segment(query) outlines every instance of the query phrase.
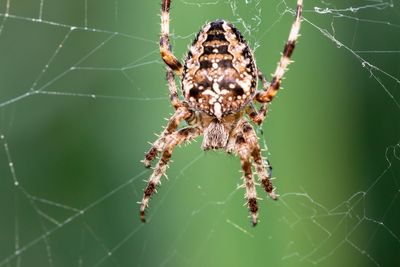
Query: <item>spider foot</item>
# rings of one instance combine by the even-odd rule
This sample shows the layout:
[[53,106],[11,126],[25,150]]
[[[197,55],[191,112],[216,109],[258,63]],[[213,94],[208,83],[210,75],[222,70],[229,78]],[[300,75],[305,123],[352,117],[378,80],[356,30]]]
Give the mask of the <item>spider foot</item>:
[[278,195],[275,193],[275,189],[277,188],[274,188],[270,180],[270,178],[266,178],[261,180],[261,183],[264,189],[271,198],[271,199],[276,200],[278,199]]
[[150,161],[146,159],[139,161],[142,162],[145,168],[150,168],[151,166],[151,161]]
[[271,191],[273,192],[269,192],[268,194],[271,198],[272,199],[276,201],[277,199],[278,201],[278,195],[274,192],[276,191]]
[[140,219],[144,224],[146,221],[145,216],[145,212],[144,211],[140,211]]
[[253,227],[257,225],[258,219],[257,220],[258,214],[258,207],[256,198],[251,198],[249,199],[248,200],[248,205],[250,213],[251,220],[252,224]]
[[251,222],[253,227],[255,227],[257,224],[258,223],[257,216],[256,214],[252,214],[251,217]]

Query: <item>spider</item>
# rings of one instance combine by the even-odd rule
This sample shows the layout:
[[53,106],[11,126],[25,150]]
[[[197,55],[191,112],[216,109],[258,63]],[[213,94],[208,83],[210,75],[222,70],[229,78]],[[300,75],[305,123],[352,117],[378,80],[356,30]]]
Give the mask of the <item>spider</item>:
[[[271,170],[269,164],[263,159],[255,130],[248,120],[259,126],[265,119],[268,107],[268,103],[272,101],[278,90],[283,76],[287,68],[299,34],[301,20],[302,0],[297,0],[295,19],[276,70],[269,84],[262,72],[256,66],[254,57],[247,43],[237,28],[223,20],[216,20],[203,26],[192,43],[183,65],[178,60],[173,54],[169,40],[169,17],[171,0],[162,0],[160,51],[161,56],[166,65],[166,74],[169,90],[170,100],[175,112],[169,120],[167,126],[146,154],[143,162],[146,167],[150,167],[153,160],[161,153],[161,157],[156,165],[144,191],[143,199],[140,204],[140,218],[145,223],[145,210],[148,206],[150,199],[166,170],[174,149],[177,145],[203,135],[202,150],[224,149],[229,154],[233,153],[239,156],[242,169],[248,209],[249,209],[252,225],[256,226],[258,219],[258,208],[255,184],[252,173],[252,166],[255,167],[260,183],[268,194],[274,200],[278,199],[271,181]],[[184,100],[179,99],[174,74],[180,77]],[[263,90],[257,90],[258,78],[263,83]],[[188,126],[178,129],[180,123],[185,121]],[[262,103],[258,111],[253,102]]]

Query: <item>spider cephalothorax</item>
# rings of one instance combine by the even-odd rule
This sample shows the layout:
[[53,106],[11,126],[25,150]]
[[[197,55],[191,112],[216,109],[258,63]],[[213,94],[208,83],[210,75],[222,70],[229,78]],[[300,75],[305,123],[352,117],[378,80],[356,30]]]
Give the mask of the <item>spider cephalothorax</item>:
[[[271,83],[267,82],[263,74],[256,66],[253,56],[249,47],[238,29],[231,24],[223,20],[214,21],[205,25],[197,35],[190,48],[183,66],[172,53],[169,41],[169,13],[171,0],[162,0],[161,30],[160,49],[161,56],[167,65],[167,77],[171,102],[176,111],[170,119],[168,125],[147,153],[144,161],[145,167],[150,167],[151,161],[161,153],[161,157],[154,170],[148,182],[140,207],[141,220],[145,222],[145,210],[156,187],[160,182],[160,178],[165,172],[175,146],[204,134],[202,147],[204,150],[213,149],[222,149],[229,153],[234,153],[239,156],[244,174],[244,183],[248,207],[250,211],[253,225],[257,224],[258,209],[256,192],[252,172],[253,165],[263,187],[272,199],[277,199],[271,180],[270,165],[263,160],[255,131],[245,115],[254,123],[260,125],[263,121],[267,111],[267,104],[271,101],[278,91],[282,77],[289,63],[298,35],[301,19],[302,0],[298,0],[295,18],[289,37]],[[179,99],[174,78],[174,73],[180,76],[182,89],[185,101]],[[263,90],[257,91],[257,82],[259,78],[263,84]],[[262,104],[258,111],[254,109],[254,100]],[[179,124],[185,120],[189,126],[179,129]]]

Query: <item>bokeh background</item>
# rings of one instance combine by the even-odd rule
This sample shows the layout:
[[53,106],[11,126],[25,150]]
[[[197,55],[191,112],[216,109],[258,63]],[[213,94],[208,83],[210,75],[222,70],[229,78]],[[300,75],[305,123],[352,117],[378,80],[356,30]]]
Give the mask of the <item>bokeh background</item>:
[[[69,1],[65,0],[0,0],[0,266],[269,266],[400,266],[400,260],[400,104],[400,8],[397,1],[316,1],[306,0],[300,40],[281,91],[271,107],[267,120],[259,131],[260,140],[273,167],[274,182],[282,198],[274,203],[259,189],[260,224],[251,228],[243,197],[239,160],[220,152],[201,152],[200,141],[176,149],[168,173],[169,180],[164,179],[158,194],[152,199],[147,224],[141,224],[138,217],[138,202],[151,171],[143,168],[140,161],[172,110],[169,103],[163,65],[158,54],[160,1],[96,0]],[[176,54],[182,59],[195,34],[206,21],[222,18],[234,22],[248,40],[255,53],[258,65],[267,75],[273,72],[292,24],[295,1],[227,0],[176,0],[172,6],[171,38]]]

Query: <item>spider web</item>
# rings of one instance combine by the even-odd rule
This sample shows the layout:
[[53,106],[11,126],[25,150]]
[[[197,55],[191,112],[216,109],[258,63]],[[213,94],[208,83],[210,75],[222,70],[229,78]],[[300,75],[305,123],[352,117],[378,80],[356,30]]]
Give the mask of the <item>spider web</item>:
[[[0,67],[1,79],[0,102],[0,142],[3,148],[0,154],[0,266],[246,266],[250,263],[257,266],[395,266],[400,264],[400,232],[398,211],[400,207],[400,63],[400,10],[397,2],[373,0],[323,1],[305,1],[301,35],[284,87],[272,105],[266,123],[259,130],[265,154],[271,160],[280,200],[273,204],[259,189],[260,223],[256,228],[251,228],[243,202],[238,160],[221,153],[202,153],[197,142],[175,150],[167,181],[152,200],[147,225],[139,222],[137,204],[151,170],[145,170],[139,162],[154,137],[149,133],[158,132],[171,111],[164,78],[164,67],[158,55],[159,5],[157,1],[138,3],[125,0],[41,1],[1,0],[0,4]],[[197,31],[204,22],[217,18],[229,19],[243,32],[255,52],[258,66],[267,74],[272,73],[292,23],[295,1],[217,0],[180,0],[173,3],[171,28],[173,45],[177,55],[183,55]]]

